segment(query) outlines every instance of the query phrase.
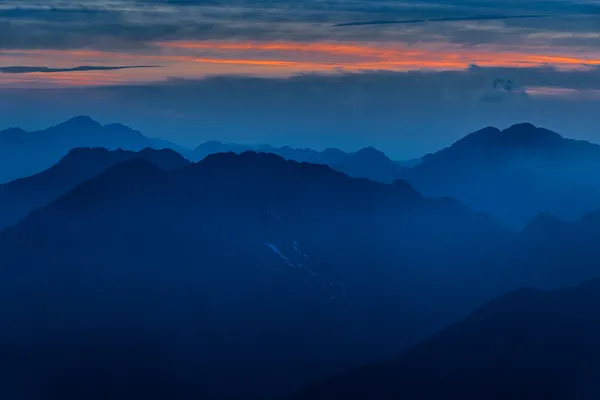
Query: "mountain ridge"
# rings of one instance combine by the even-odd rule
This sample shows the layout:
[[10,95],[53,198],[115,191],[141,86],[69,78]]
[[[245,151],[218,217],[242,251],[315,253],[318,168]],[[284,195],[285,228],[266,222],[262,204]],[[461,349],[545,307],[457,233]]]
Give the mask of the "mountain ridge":
[[[139,158],[118,163],[0,232],[0,295],[12,298],[21,313],[33,316],[24,320],[0,302],[0,322],[11,328],[0,332],[0,349],[9,342],[16,365],[0,381],[8,387],[19,381],[8,376],[29,376],[28,385],[18,388],[28,393],[41,370],[31,371],[31,365],[52,365],[54,357],[65,361],[52,369],[57,381],[84,382],[97,366],[95,359],[123,360],[103,367],[120,374],[138,370],[137,361],[109,351],[102,357],[89,348],[68,347],[91,339],[89,329],[104,332],[115,328],[134,333],[179,361],[174,371],[178,390],[194,388],[194,393],[211,397],[275,399],[312,380],[351,365],[377,359],[391,348],[401,348],[432,328],[421,317],[435,313],[429,305],[439,292],[426,284],[431,268],[463,255],[458,250],[505,235],[505,229],[493,219],[454,204],[423,198],[407,184],[386,184],[350,177],[327,166],[292,161],[270,154],[247,152],[241,154],[221,153],[182,168],[165,171]],[[68,400],[78,386],[65,384],[56,396]],[[461,312],[462,304],[446,312],[444,319]],[[385,301],[388,308],[374,311],[373,306]],[[418,315],[410,310],[416,302],[422,306]],[[153,367],[158,360],[143,358]],[[191,377],[187,371],[202,371]],[[310,348],[297,344],[311,342]]]
[[514,125],[502,131],[489,127],[472,133],[457,141],[452,145],[435,153],[424,156],[420,164],[402,171],[402,177],[412,183],[420,192],[429,197],[452,196],[474,209],[492,214],[514,227],[523,227],[531,219],[541,212],[548,212],[568,221],[575,221],[600,205],[600,180],[590,172],[600,168],[600,145],[585,141],[564,138],[557,133],[528,123]]
[[595,310],[600,304],[600,280],[593,280],[577,286],[552,291],[527,288],[512,291],[488,302],[465,319],[433,336],[394,359],[371,366],[361,368],[316,384],[297,395],[294,399],[369,399],[373,396],[382,399],[437,399],[441,396],[464,399],[530,399],[535,397],[560,400],[575,398],[593,398],[600,393],[600,386],[597,379],[599,366],[600,344],[595,336],[600,332],[600,321]]
[[167,148],[180,149],[177,145],[163,140],[148,138],[140,132],[121,124],[111,124],[103,125],[88,116],[78,116],[45,129],[34,131],[26,131],[20,128],[9,128],[0,132],[0,182],[5,182],[32,175],[50,167],[57,162],[72,149],[79,147],[102,147],[112,150],[121,149],[137,151],[147,147],[156,148]]
[[17,222],[38,207],[43,206],[84,182],[118,163],[135,158],[141,158],[153,163],[166,170],[183,168],[190,163],[178,153],[169,149],[154,150],[146,147],[138,152],[123,150],[108,150],[104,148],[75,148],[70,151],[53,166],[43,171],[28,177],[19,179],[0,185],[0,229]]

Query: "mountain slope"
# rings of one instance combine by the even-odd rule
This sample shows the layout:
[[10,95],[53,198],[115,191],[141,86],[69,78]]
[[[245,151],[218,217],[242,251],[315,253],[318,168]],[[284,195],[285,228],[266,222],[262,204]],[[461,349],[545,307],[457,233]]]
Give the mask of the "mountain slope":
[[[145,370],[157,386],[154,398],[281,398],[310,381],[397,352],[461,314],[472,304],[463,298],[451,301],[451,290],[439,290],[442,285],[461,285],[463,268],[446,269],[448,264],[460,266],[466,250],[506,235],[503,228],[490,217],[474,213],[454,201],[425,199],[403,180],[389,185],[349,177],[325,166],[287,161],[273,155],[252,153],[215,155],[179,170],[165,171],[138,157],[112,167],[0,233],[0,322],[7,328],[0,332],[0,348],[3,352],[1,386],[26,396],[37,389],[54,395],[56,399],[143,398],[150,389],[141,375]],[[90,381],[99,371],[105,376],[99,384]],[[124,383],[119,377],[131,374],[133,378]],[[444,304],[443,314],[434,304]],[[30,369],[48,364],[51,368]]]
[[103,148],[77,148],[72,150],[55,165],[37,174],[0,185],[0,228],[16,223],[36,208],[49,203],[88,179],[92,178],[112,166],[124,161],[139,157],[145,159],[166,170],[182,168],[190,163],[179,154],[169,149],[156,150],[148,148],[143,149],[138,152],[119,150],[110,151]]
[[[365,178],[384,183],[390,183],[401,177],[401,172],[407,167],[390,159],[382,152],[372,147],[367,147],[351,154],[335,148],[330,148],[320,151],[309,149],[292,148],[288,146],[276,147],[265,145],[252,146],[232,143],[226,144],[216,141],[209,141],[198,146],[193,152],[191,156],[193,160],[201,160],[211,154],[228,152],[241,153],[247,151],[255,151],[278,155],[289,160],[327,165],[336,170],[356,178]],[[413,161],[408,164],[412,165]]]
[[403,172],[402,176],[414,185],[419,191],[428,196],[452,196],[475,209],[493,214],[515,226],[522,226],[529,220],[541,212],[547,212],[563,219],[574,221],[586,213],[600,207],[600,179],[594,171],[600,170],[600,146],[588,142],[566,139],[554,132],[527,124],[517,124],[503,131],[489,127],[473,133],[458,141],[451,146],[436,153],[425,156],[420,164]]
[[332,165],[333,168],[354,177],[361,178],[366,178],[381,182],[390,183],[398,179],[401,175],[401,173],[404,168],[399,164],[391,160],[382,152],[372,147],[366,147],[339,160]]
[[0,132],[0,183],[28,176],[50,167],[73,148],[84,147],[103,147],[110,150],[121,149],[138,151],[144,148],[176,148],[176,146],[165,141],[152,139],[144,136],[139,132],[120,124],[113,124],[103,125],[86,116],[79,116],[41,131],[27,132],[18,128],[11,128]]
[[600,281],[593,281],[574,288],[551,291],[525,289],[509,293],[490,302],[465,320],[443,331],[403,354],[399,358],[361,369],[313,385],[295,399],[416,399],[423,400],[444,398],[469,399],[503,399],[526,400],[537,398],[561,400],[598,398],[600,391],[600,320],[598,312],[600,305]]

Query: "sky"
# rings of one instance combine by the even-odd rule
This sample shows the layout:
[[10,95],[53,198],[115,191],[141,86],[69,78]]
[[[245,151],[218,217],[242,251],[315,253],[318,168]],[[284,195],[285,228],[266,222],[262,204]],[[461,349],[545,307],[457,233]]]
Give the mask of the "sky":
[[443,147],[473,130],[492,125],[503,127],[526,120],[558,131],[566,136],[600,141],[595,122],[600,99],[600,0],[164,0],[3,0],[0,4],[0,128],[16,125],[35,130],[77,114],[88,114],[102,122],[122,122],[153,136],[165,138],[192,147],[206,140],[215,140],[322,148],[339,147],[350,151],[371,144],[398,158],[412,157]]

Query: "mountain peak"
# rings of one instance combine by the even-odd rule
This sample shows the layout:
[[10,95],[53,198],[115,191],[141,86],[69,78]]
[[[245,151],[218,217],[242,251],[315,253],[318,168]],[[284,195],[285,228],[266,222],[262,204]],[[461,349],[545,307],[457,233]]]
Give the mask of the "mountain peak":
[[519,123],[511,126],[503,131],[502,130],[502,135],[505,140],[521,144],[538,144],[563,138],[555,132],[543,128],[539,128],[530,123]]
[[505,129],[505,131],[514,130],[533,130],[538,128],[533,124],[529,122],[521,122],[523,123],[519,123],[511,125],[509,128]]
[[174,150],[166,148],[162,149],[156,149],[147,147],[141,150],[137,153],[140,157],[146,159],[162,169],[167,170],[173,170],[185,167],[191,163],[179,153]]
[[99,124],[99,123],[89,116],[84,115],[81,115],[74,117],[64,122],[65,123],[69,123],[76,124],[74,123],[83,124]]
[[2,134],[13,135],[17,135],[27,133],[24,129],[17,127],[11,127],[1,131]]
[[432,155],[428,155],[424,158],[429,159],[433,156],[449,152],[468,152],[472,156],[481,155],[482,150],[495,153],[500,155],[500,150],[508,150],[523,147],[537,147],[556,143],[558,139],[562,139],[562,136],[552,131],[542,128],[537,127],[530,123],[526,122],[513,125],[503,130],[489,126],[469,134],[456,142],[451,146]]
[[547,233],[557,228],[559,228],[565,225],[565,222],[564,222],[553,214],[546,212],[541,212],[534,217],[525,227],[522,232],[530,234],[533,233]]
[[27,133],[26,131],[20,128],[16,127],[13,127],[0,131],[0,138],[9,142],[17,142],[24,137]]
[[354,154],[356,155],[372,157],[380,157],[382,156],[387,158],[383,152],[371,146],[369,146],[359,150]]
[[467,144],[476,143],[489,140],[489,138],[493,137],[497,137],[501,134],[501,130],[493,126],[489,126],[471,133],[465,136],[457,141],[451,146],[448,148],[452,148],[462,144]]
[[102,127],[102,125],[90,117],[82,115],[70,119],[59,124],[55,127],[63,128],[76,129],[97,129]]
[[104,155],[110,153],[108,149],[101,147],[77,147],[70,150],[59,162],[64,162],[68,160],[87,158],[94,155]]

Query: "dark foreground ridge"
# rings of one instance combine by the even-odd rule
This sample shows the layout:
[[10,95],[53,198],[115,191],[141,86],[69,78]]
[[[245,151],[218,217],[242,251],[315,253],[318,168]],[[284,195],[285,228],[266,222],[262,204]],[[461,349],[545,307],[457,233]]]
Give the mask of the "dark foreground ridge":
[[596,280],[574,288],[552,291],[525,289],[510,293],[492,301],[463,321],[441,332],[393,360],[360,369],[316,384],[295,396],[293,400],[379,399],[434,400],[444,398],[470,400],[528,400],[536,398],[557,400],[580,399],[593,399],[600,396],[600,281]]
[[[41,173],[0,186],[0,198],[9,217],[23,218],[0,232],[0,345],[0,388],[10,397],[36,400],[125,399],[138,398],[163,399],[283,399],[314,381],[397,355],[462,318],[489,299],[523,286],[554,288],[600,277],[600,212],[593,212],[572,223],[542,211],[523,229],[513,234],[493,217],[472,210],[454,198],[431,199],[424,196],[403,178],[388,184],[353,178],[326,165],[292,161],[273,154],[250,152],[213,154],[192,165],[173,150],[113,151],[89,148],[72,150],[61,162]],[[540,144],[565,140],[527,125],[512,129],[528,131],[525,147],[540,148]],[[485,381],[486,375],[469,375],[492,367],[479,365],[479,348],[461,347],[474,367],[456,371]],[[366,149],[355,154],[370,164],[390,165],[376,149]],[[490,135],[514,142],[513,134],[491,129],[467,140],[479,143]],[[438,387],[417,373],[430,367],[418,358],[412,379],[429,387]],[[502,314],[486,311],[490,327],[504,333]],[[425,357],[456,359],[456,355],[441,345]],[[382,382],[396,373],[387,368],[375,370]],[[514,345],[514,339],[502,336],[496,346]],[[532,364],[527,373],[547,377]],[[96,126],[86,119],[70,124]],[[537,321],[515,312],[520,321]],[[449,341],[452,350],[463,342]],[[462,386],[446,386],[451,390],[461,391]],[[490,332],[480,329],[482,340]]]
[[[139,156],[110,167],[0,233],[0,323],[5,327],[0,334],[0,387],[24,398],[35,398],[36,391],[50,394],[42,400],[121,399],[143,398],[168,399],[189,398],[278,399],[319,378],[396,353],[471,308],[470,300],[456,302],[441,316],[433,304],[451,295],[440,286],[465,281],[443,273],[444,264],[464,258],[465,250],[505,235],[505,229],[491,217],[472,212],[455,201],[425,199],[406,183],[385,184],[351,178],[326,166],[288,161],[275,155],[247,152],[240,155],[229,153],[210,156],[201,162],[173,170],[165,170]],[[428,282],[437,265],[441,269],[439,282]]]

